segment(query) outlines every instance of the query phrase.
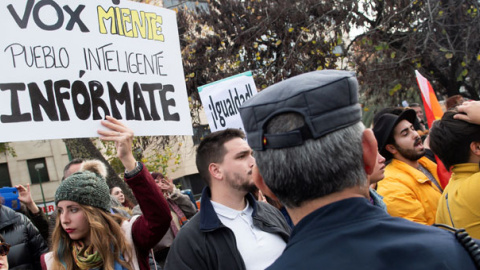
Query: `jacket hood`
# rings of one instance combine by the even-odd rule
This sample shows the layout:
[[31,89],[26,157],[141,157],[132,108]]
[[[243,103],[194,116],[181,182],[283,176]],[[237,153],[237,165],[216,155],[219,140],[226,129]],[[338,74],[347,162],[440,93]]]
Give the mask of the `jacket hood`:
[[13,210],[6,206],[2,205],[1,204],[0,211],[0,230],[2,230],[6,227],[16,223],[19,218],[20,220],[20,216]]

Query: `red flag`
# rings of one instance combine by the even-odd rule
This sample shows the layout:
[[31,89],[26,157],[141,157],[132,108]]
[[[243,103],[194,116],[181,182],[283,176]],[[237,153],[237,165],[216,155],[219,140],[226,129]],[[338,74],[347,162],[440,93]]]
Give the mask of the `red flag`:
[[428,126],[431,127],[434,120],[440,119],[443,115],[443,111],[437,99],[433,89],[431,85],[428,80],[424,77],[416,70],[415,72],[416,74],[417,82],[421,91],[422,95],[422,99],[426,116],[427,118]]
[[[429,128],[431,128],[434,121],[440,119],[443,115],[443,111],[437,99],[434,91],[431,85],[428,80],[424,77],[416,70],[415,70],[417,81],[422,94],[422,99],[424,107],[426,117]],[[440,182],[440,183],[443,188],[447,185],[450,178],[451,174],[445,167],[438,157],[436,155],[437,165],[437,172]]]

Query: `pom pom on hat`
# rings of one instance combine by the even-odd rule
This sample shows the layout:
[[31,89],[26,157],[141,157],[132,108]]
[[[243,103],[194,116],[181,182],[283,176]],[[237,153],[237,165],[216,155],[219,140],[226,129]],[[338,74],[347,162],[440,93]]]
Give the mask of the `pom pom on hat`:
[[64,200],[74,201],[82,205],[86,205],[102,209],[107,212],[109,212],[111,207],[110,204],[110,199],[109,188],[105,180],[106,174],[106,167],[101,161],[91,160],[83,163],[80,171],[73,174],[64,180],[60,185],[55,194],[55,204],[58,205],[58,202]]
[[82,164],[79,171],[88,171],[93,172],[105,178],[107,177],[107,169],[104,163],[100,161],[96,160],[87,160],[82,163]]

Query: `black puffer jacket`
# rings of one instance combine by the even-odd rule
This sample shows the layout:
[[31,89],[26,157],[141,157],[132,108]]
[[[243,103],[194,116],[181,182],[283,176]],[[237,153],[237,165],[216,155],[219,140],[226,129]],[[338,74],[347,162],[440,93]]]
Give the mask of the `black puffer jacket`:
[[31,222],[27,217],[5,206],[1,206],[0,211],[0,234],[4,237],[6,242],[12,246],[8,255],[9,270],[32,269],[41,269],[40,260],[40,255],[47,252],[48,250],[46,243],[36,227]]

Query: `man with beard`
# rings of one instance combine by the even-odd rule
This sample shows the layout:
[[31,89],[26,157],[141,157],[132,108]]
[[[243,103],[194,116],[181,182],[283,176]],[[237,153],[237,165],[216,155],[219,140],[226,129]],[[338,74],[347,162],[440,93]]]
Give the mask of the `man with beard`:
[[252,155],[252,150],[244,139],[245,135],[242,131],[234,129],[228,129],[212,133],[204,138],[197,149],[196,164],[200,175],[207,185],[202,192],[200,212],[195,215],[179,232],[172,245],[166,261],[165,269],[265,269],[279,257],[284,249],[290,233],[290,229],[280,211],[266,203],[256,201],[253,195],[249,193],[254,187],[252,176],[252,170],[255,165],[255,160]]
[[386,113],[380,116],[374,124],[373,130],[378,143],[379,151],[386,159],[391,161],[385,170],[385,178],[379,182],[377,190],[379,194],[383,196],[388,211],[391,215],[408,219],[415,222],[430,225],[434,223],[438,203],[442,190],[438,180],[436,164],[424,156],[426,151],[419,134],[415,130],[413,126],[416,116],[415,110],[408,109],[397,115]]

